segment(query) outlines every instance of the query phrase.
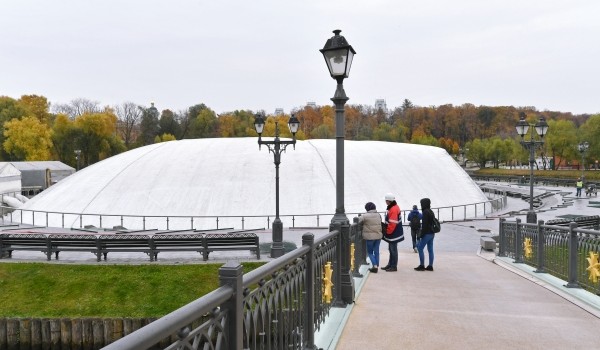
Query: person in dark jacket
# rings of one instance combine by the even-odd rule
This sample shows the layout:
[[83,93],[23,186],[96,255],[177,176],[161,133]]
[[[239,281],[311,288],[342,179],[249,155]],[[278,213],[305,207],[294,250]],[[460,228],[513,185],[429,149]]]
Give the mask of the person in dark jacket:
[[385,197],[387,208],[385,216],[386,230],[385,234],[383,236],[383,240],[387,242],[390,255],[389,260],[387,265],[380,269],[390,272],[397,271],[398,255],[397,244],[404,240],[403,228],[400,216],[400,208],[396,202],[395,197],[392,193],[387,193]]
[[[422,213],[422,236],[417,245],[420,263],[415,269],[417,271],[433,271],[434,254],[433,247],[433,243],[435,235],[432,228],[433,219],[435,216],[431,208],[431,200],[428,198],[422,198],[420,201]],[[424,268],[424,253],[423,249],[427,245],[429,265]]]
[[411,229],[412,247],[414,252],[417,253],[416,243],[421,227],[420,219],[422,219],[422,215],[415,204],[412,209],[409,213],[407,218],[409,225]]

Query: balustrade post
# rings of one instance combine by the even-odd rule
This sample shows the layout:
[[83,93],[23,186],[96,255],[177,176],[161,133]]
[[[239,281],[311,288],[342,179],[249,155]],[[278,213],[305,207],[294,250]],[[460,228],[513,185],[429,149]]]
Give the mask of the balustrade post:
[[302,236],[302,245],[308,245],[310,248],[306,255],[306,267],[305,278],[306,278],[304,291],[304,323],[303,327],[305,331],[304,349],[309,350],[316,350],[317,348],[314,343],[315,333],[315,288],[321,288],[321,285],[315,285],[315,267],[316,265],[314,259],[314,235],[311,233],[307,233]]
[[523,263],[523,240],[521,226],[521,221],[518,217],[516,220],[517,223],[515,239],[515,256],[514,263]]
[[221,309],[228,311],[228,320],[225,331],[228,345],[227,349],[242,349],[243,345],[243,267],[237,262],[229,261],[219,269],[219,274],[220,286],[229,286],[234,290],[229,300],[224,303]]
[[506,236],[504,228],[504,224],[506,223],[506,219],[504,218],[500,218],[499,223],[499,249],[498,256],[501,257],[505,257],[506,255]]
[[537,254],[537,262],[538,268],[534,271],[537,273],[544,273],[545,271],[544,267],[545,257],[545,229],[541,226],[545,225],[543,220],[538,221]]
[[[358,224],[358,217],[353,217],[353,224],[351,227],[351,231],[353,227],[354,234],[353,238],[354,248],[354,268],[352,272],[352,277],[359,277],[359,278],[363,277],[359,270],[361,264],[364,259],[362,257],[363,252],[362,248],[363,242],[361,225]],[[352,267],[352,260],[351,265]]]
[[353,303],[355,294],[354,281],[350,271],[350,226],[348,222],[340,224],[338,223],[329,225],[338,229],[339,229],[338,241],[336,252],[340,252],[336,256],[338,283],[336,286],[336,299],[333,305],[335,307],[345,307],[349,304]]
[[577,232],[573,231],[577,228],[577,224],[575,222],[571,222],[569,225],[568,262],[568,282],[564,287],[571,288],[580,288],[577,278],[578,247],[578,241]]
[[332,224],[331,222],[329,232],[337,231],[336,240],[335,258],[332,263],[333,267],[333,298],[332,307],[346,307],[342,300],[341,281],[341,265],[342,245],[341,222],[337,222]]

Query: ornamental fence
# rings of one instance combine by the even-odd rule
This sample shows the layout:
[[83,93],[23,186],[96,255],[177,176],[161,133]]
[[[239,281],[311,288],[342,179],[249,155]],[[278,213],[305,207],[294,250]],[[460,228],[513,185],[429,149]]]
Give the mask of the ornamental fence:
[[[498,256],[513,258],[515,263],[524,263],[537,268],[535,272],[544,273],[549,273],[568,282],[565,287],[576,288],[583,288],[600,296],[600,265],[598,261],[598,254],[600,250],[600,216],[576,217],[566,226],[555,224],[546,225],[542,219],[537,224],[523,223],[518,219],[510,222],[500,218]],[[591,228],[578,227],[578,222],[588,224]]]
[[[220,215],[216,216],[188,216],[166,215],[157,216],[149,215],[131,215],[88,213],[58,212],[14,208],[6,206],[0,206],[0,213],[2,224],[11,223],[60,228],[82,229],[87,228],[141,230],[210,230],[227,228],[228,229],[244,229],[270,228],[276,216],[270,215],[257,215],[235,216]],[[506,192],[494,189],[482,188],[488,195],[489,200],[461,205],[432,208],[438,218],[443,221],[459,221],[477,218],[500,210],[506,206],[507,202]],[[329,213],[303,214],[280,215],[281,220],[291,224],[290,228],[317,227],[322,227],[323,223],[327,226],[335,214]],[[401,214],[405,223],[410,210],[402,210]],[[350,216],[355,216],[361,213],[346,213]],[[9,194],[1,194],[0,199],[4,202],[4,196]]]

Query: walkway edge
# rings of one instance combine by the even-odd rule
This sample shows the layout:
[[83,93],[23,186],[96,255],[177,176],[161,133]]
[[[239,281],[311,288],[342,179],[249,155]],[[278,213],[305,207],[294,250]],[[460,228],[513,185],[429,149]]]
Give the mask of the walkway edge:
[[[355,302],[348,305],[344,308],[331,308],[329,315],[327,316],[325,324],[322,324],[320,329],[315,333],[315,345],[320,349],[326,350],[331,349],[335,349],[347,322],[354,307]],[[354,276],[355,290],[355,300],[357,299],[370,273],[368,272],[369,265],[361,265],[359,272],[364,276],[360,278]]]
[[489,261],[530,281],[552,292],[582,309],[594,316],[600,319],[600,296],[596,295],[581,288],[568,288],[565,286],[566,282],[548,273],[536,273],[535,268],[526,264],[518,264],[513,262],[513,259],[506,257],[501,257],[495,256],[492,258],[485,257],[482,252],[480,247],[477,255],[484,259]]

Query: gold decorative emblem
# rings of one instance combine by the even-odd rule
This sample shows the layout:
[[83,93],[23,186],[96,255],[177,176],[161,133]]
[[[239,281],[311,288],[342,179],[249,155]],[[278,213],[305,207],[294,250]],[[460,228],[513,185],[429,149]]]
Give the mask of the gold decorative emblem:
[[355,245],[353,242],[350,247],[350,255],[351,259],[350,262],[350,271],[354,271],[355,252]]
[[524,254],[526,258],[531,258],[533,255],[532,241],[531,238],[525,238],[524,243]]
[[588,279],[594,283],[597,283],[600,276],[600,270],[599,255],[598,253],[590,252],[590,257],[587,258],[587,260],[589,265],[587,269],[588,273]]
[[332,298],[332,289],[333,285],[332,278],[332,274],[333,272],[331,262],[327,262],[324,267],[323,288],[323,302],[328,303],[330,303]]

